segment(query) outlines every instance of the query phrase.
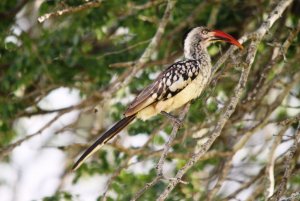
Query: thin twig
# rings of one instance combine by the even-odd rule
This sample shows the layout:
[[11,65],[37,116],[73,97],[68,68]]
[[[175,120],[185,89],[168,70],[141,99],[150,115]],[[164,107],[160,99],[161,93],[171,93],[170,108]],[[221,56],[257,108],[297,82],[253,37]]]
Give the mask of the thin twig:
[[269,175],[269,181],[268,179],[269,185],[269,187],[267,192],[265,192],[269,194],[264,197],[270,198],[273,194],[275,189],[275,183],[274,170],[276,157],[275,155],[275,151],[278,146],[280,143],[283,135],[286,131],[288,129],[289,125],[287,125],[282,128],[281,129],[276,136],[270,150],[268,158],[270,159],[268,164],[266,166],[266,174]]
[[64,111],[57,114],[41,128],[36,132],[25,137],[3,148],[0,151],[0,159],[1,159],[9,154],[12,150],[18,146],[20,146],[23,142],[27,141],[32,138],[38,135],[42,134],[43,131],[48,128],[57,120],[64,114],[68,112],[66,111]]
[[151,55],[155,52],[158,47],[159,42],[162,38],[162,36],[169,21],[171,14],[172,11],[176,2],[175,0],[169,0],[166,9],[162,18],[155,34],[151,40],[151,41],[137,62],[135,62],[133,67],[129,69],[120,76],[119,76],[117,80],[111,84],[111,86],[105,91],[101,93],[104,97],[108,98],[116,91],[123,87],[128,85],[129,82],[133,79],[137,72],[139,72],[145,65],[150,59]]
[[279,200],[280,196],[281,198],[282,196],[286,190],[286,186],[289,179],[292,173],[294,165],[292,163],[294,162],[292,161],[298,148],[300,144],[300,122],[298,122],[298,126],[295,132],[294,138],[294,142],[289,151],[285,161],[285,171],[282,179],[278,188],[274,194],[269,200],[272,201]]
[[74,7],[69,7],[62,10],[57,11],[45,14],[39,17],[38,16],[38,21],[41,23],[45,22],[44,21],[54,17],[56,17],[64,15],[78,12],[91,8],[95,8],[100,6],[102,2],[101,0],[97,1],[94,1],[88,2],[84,4]]
[[[233,113],[238,103],[245,88],[248,76],[256,54],[258,45],[261,40],[266,33],[272,26],[276,20],[280,17],[286,8],[291,4],[292,0],[281,0],[276,7],[271,13],[267,19],[260,27],[256,32],[257,38],[250,45],[248,50],[248,54],[246,60],[245,65],[242,71],[239,82],[234,91],[234,94],[230,100],[229,104],[227,106],[225,112],[221,116],[214,130],[208,140],[202,146],[199,152],[196,152],[186,164],[183,168],[178,171],[175,177],[176,179],[171,181],[164,191],[159,197],[158,200],[165,200],[169,194],[179,182],[184,174],[192,167],[211,146],[216,139],[221,133],[225,124]],[[229,52],[233,51],[233,48],[227,51]]]
[[157,183],[162,179],[162,176],[159,176],[159,175],[155,177],[151,182],[147,183],[146,184],[144,187],[139,190],[131,200],[131,201],[135,201],[139,198],[149,189]]
[[[158,163],[156,167],[157,174],[160,176],[163,176],[163,166],[169,150],[171,148],[171,144],[174,140],[179,129],[180,125],[176,124],[174,124],[172,131],[167,142],[164,146],[164,148]],[[190,104],[187,104],[181,112],[179,118],[180,121],[184,121],[183,120],[188,111],[190,107]]]

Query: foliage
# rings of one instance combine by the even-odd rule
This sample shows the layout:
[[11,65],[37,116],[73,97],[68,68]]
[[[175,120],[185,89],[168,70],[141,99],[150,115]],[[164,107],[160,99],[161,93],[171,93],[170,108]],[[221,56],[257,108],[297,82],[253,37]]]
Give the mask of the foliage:
[[[63,87],[79,90],[82,98],[82,103],[73,107],[83,114],[88,110],[102,104],[106,113],[110,122],[120,119],[126,107],[129,97],[135,95],[153,80],[157,73],[182,55],[182,37],[188,28],[200,25],[205,25],[225,31],[238,38],[257,29],[275,6],[272,0],[252,1],[218,1],[178,0],[157,49],[153,53],[144,67],[135,75],[127,74],[133,66],[129,64],[138,60],[154,35],[166,9],[167,2],[162,0],[147,1],[117,0],[103,1],[98,6],[49,18],[40,24],[36,18],[55,11],[77,7],[87,2],[82,0],[57,0],[33,1],[1,0],[0,5],[0,14],[3,18],[0,25],[0,115],[0,147],[7,148],[19,137],[14,126],[15,122],[21,118],[52,113],[38,104],[53,90]],[[245,133],[268,132],[265,127],[273,125],[276,132],[263,135],[268,139],[261,140],[269,150],[281,126],[272,124],[296,117],[291,109],[299,113],[300,87],[298,77],[299,71],[300,39],[297,35],[291,38],[291,45],[284,54],[281,46],[291,33],[299,28],[299,1],[295,1],[274,25],[260,44],[243,96],[235,111],[212,148],[217,153],[211,157],[199,162],[182,178],[189,184],[179,184],[169,196],[167,200],[206,200],[208,192],[215,180],[224,176],[234,180],[237,171],[243,171],[233,164],[230,172],[224,173],[222,168],[232,162],[234,154],[226,157],[222,153],[233,150],[235,144]],[[157,152],[167,140],[165,136],[171,132],[172,126],[166,118],[159,116],[146,122],[137,121],[129,126],[128,131],[130,136],[143,133],[149,136],[150,142],[141,149],[135,147],[129,148],[122,147],[118,141],[111,144],[114,150],[106,149],[97,154],[92,163],[84,164],[75,174],[74,185],[81,179],[99,174],[117,174],[108,187],[110,192],[114,192],[116,196],[107,195],[109,200],[128,200],[156,176],[155,165],[159,160],[161,152]],[[248,41],[240,58],[229,58],[218,72],[216,78],[201,98],[193,101],[183,126],[178,133],[166,162],[175,163],[175,170],[171,171],[173,176],[187,161],[195,149],[216,123],[233,93],[243,68],[236,60],[243,60],[249,45]],[[163,179],[144,193],[141,200],[152,200],[159,196],[169,183],[169,179]],[[292,170],[295,174],[290,181],[287,191],[291,193],[300,188],[299,175],[299,149],[295,155]],[[137,174],[128,170],[131,165],[128,160],[137,157],[138,162],[152,161],[154,165],[148,172]],[[241,164],[246,166],[255,163],[262,165],[260,160],[250,146],[246,144],[247,155]],[[229,48],[228,43],[210,47],[213,63]],[[57,189],[56,194],[43,200],[73,200],[75,195]],[[66,152],[68,160],[67,164],[68,168],[80,149],[71,147]],[[128,85],[114,88],[115,83],[124,81],[127,76],[132,78]],[[283,169],[286,152],[276,160],[278,168]],[[264,189],[259,189],[258,184],[252,186],[258,197],[265,196]],[[264,72],[267,78],[258,89],[255,88]],[[276,185],[280,183],[283,173],[275,172]],[[292,133],[297,133],[297,126],[291,123],[284,125],[292,129]],[[268,175],[263,173],[256,181],[266,182]],[[244,175],[245,179],[239,182],[246,183],[255,176]],[[268,167],[269,159],[264,159],[262,168]],[[69,108],[63,108],[59,113],[68,110],[73,111]],[[254,98],[248,101],[248,97],[254,93]],[[93,128],[89,127],[85,131],[89,133]],[[220,192],[217,196],[227,197]],[[101,127],[98,133],[107,128]],[[78,135],[75,128],[73,134]],[[109,101],[115,103],[110,106]],[[114,159],[113,164],[109,157]],[[88,139],[94,138],[89,135]],[[270,66],[270,70],[265,69]]]

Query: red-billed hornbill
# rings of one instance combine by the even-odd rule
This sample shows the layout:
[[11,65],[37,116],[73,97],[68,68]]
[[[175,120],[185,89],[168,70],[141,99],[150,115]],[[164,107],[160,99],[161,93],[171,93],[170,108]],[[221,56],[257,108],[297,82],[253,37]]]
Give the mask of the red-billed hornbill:
[[168,115],[168,113],[182,106],[200,95],[210,79],[212,66],[210,57],[206,48],[212,43],[218,41],[228,42],[241,48],[243,47],[239,42],[230,35],[219,30],[212,31],[205,27],[197,27],[188,32],[184,40],[184,60],[175,63],[171,65],[166,69],[155,79],[153,83],[140,92],[139,94],[128,107],[124,114],[125,117],[118,122],[111,128],[104,133],[85,151],[74,165],[72,170],[76,170],[84,161],[86,159],[99,149],[108,141],[121,131],[125,127],[136,118],[146,120],[160,113]]

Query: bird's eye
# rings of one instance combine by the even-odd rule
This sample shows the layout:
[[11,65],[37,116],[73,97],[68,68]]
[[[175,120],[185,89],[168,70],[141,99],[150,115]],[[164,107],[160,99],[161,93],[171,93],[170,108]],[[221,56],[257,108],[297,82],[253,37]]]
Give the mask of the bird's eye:
[[202,34],[204,35],[208,34],[208,31],[206,30],[202,30]]

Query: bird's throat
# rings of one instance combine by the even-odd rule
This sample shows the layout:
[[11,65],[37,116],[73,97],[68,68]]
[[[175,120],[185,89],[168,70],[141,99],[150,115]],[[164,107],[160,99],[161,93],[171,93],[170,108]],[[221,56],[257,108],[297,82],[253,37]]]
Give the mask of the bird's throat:
[[186,59],[197,60],[201,60],[199,61],[204,62],[210,64],[211,62],[210,57],[206,48],[205,47],[203,48],[200,46],[194,46],[194,48],[191,44],[188,48],[185,48],[184,55]]

